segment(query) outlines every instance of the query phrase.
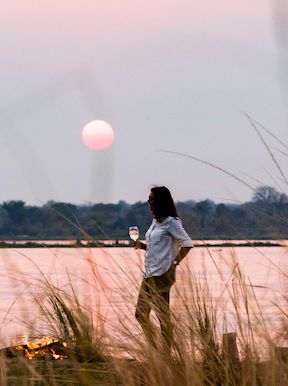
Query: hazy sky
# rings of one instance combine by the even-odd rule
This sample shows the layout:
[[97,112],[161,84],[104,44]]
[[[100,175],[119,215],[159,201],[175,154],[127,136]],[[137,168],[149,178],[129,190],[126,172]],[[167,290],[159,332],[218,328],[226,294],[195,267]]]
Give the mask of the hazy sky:
[[[169,187],[177,200],[210,198],[216,201],[249,200],[252,193],[246,186],[217,170],[188,158],[155,151],[159,149],[184,153],[218,165],[255,185],[259,182],[282,188],[284,184],[266,149],[244,115],[243,110],[259,121],[287,144],[288,100],[287,60],[288,44],[288,8],[285,0],[218,0],[77,0],[0,0],[0,45],[1,49],[0,94],[0,202],[19,198],[30,204],[41,205],[50,199],[74,203],[131,201],[146,200],[151,184],[163,184]],[[84,125],[93,119],[104,119],[114,127],[116,137],[112,147],[103,151],[91,151],[83,145],[80,134]],[[261,131],[285,171],[288,150],[266,133]]]

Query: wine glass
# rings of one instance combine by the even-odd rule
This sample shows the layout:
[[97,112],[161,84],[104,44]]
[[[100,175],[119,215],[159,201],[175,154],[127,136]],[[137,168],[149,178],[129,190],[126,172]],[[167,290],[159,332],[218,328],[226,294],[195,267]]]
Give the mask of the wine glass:
[[131,239],[135,242],[136,242],[136,241],[139,237],[139,230],[137,226],[133,226],[129,227],[129,235]]

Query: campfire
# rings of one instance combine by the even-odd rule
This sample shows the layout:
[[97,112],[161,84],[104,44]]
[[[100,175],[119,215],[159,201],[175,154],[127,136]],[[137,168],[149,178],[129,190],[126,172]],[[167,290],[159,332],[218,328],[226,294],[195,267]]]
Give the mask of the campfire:
[[31,360],[34,358],[46,359],[61,360],[67,359],[67,355],[65,354],[67,346],[65,342],[61,342],[57,340],[47,337],[43,337],[35,341],[22,345],[16,346],[15,349],[18,353],[23,352],[23,355],[26,359]]

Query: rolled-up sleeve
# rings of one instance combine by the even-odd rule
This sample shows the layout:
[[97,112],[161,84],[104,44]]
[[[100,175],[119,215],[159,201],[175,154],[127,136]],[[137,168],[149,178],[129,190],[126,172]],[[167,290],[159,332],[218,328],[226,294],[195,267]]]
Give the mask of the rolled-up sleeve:
[[171,221],[169,221],[168,226],[168,231],[171,235],[174,238],[179,242],[179,246],[182,247],[194,247],[193,243],[191,239],[183,227],[182,224],[181,220],[177,218],[171,218]]

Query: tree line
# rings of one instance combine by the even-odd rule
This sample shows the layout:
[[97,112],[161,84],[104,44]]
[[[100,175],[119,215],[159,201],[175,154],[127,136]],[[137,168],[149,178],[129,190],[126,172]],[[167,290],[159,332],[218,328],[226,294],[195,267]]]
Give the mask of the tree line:
[[[4,201],[0,206],[0,239],[5,240],[58,240],[73,239],[77,240],[86,239],[96,240],[113,239],[128,239],[128,227],[132,225],[138,225],[142,238],[151,222],[151,214],[146,202],[137,202],[131,205],[124,201],[120,201],[116,204],[107,204],[99,203],[87,205],[77,205],[69,203],[49,201],[41,207],[28,205],[24,201],[18,200]],[[269,186],[259,186],[254,192],[251,201],[239,204],[221,203],[216,203],[208,199],[198,202],[192,200],[176,203],[178,213],[188,234],[194,239],[281,239],[288,238],[288,196]]]

